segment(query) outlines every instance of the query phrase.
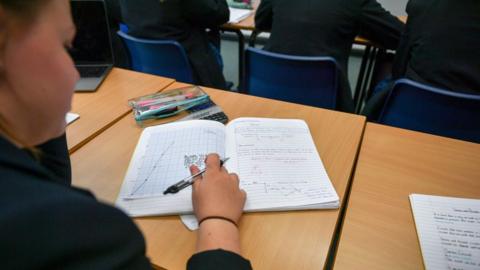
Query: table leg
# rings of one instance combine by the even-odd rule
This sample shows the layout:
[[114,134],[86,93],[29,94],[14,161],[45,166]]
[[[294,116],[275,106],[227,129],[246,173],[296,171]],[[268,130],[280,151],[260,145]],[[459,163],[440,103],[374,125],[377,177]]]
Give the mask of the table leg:
[[382,79],[381,77],[379,81],[374,81],[375,77],[373,77],[377,75],[376,73],[383,71],[383,67],[378,64],[382,65],[383,63],[378,61],[378,60],[381,55],[386,55],[386,50],[381,48],[377,48],[375,51],[374,56],[372,60],[372,68],[371,72],[372,72],[371,76],[369,76],[369,85],[367,85],[365,90],[364,93],[364,100],[367,101],[370,96],[371,98],[371,93],[373,89]]
[[372,48],[370,45],[366,45],[362,59],[356,87],[354,95],[355,112],[357,112],[357,108],[361,106],[359,106],[360,101],[360,97],[362,96],[361,90],[362,91],[363,82],[365,79],[366,66],[367,66],[370,55]]
[[362,106],[361,106],[367,97],[371,83],[372,77],[377,55],[379,49],[373,47],[370,56],[365,79],[363,83],[363,87],[362,94],[359,101],[360,101],[358,111],[359,113]]
[[245,93],[244,86],[243,88],[244,73],[244,69],[245,49],[245,38],[242,32],[238,29],[234,29],[222,28],[222,30],[228,32],[232,32],[236,34],[238,38],[238,47],[239,51],[238,52],[238,56],[239,60],[238,61],[239,65],[238,70],[239,68],[238,75],[239,76],[238,81],[239,81],[238,90],[241,93]]
[[363,71],[364,75],[361,80],[361,82],[357,82],[357,90],[360,88],[359,92],[354,96],[358,99],[355,100],[356,107],[355,108],[355,113],[360,113],[364,101],[367,96],[367,93],[370,86],[372,73],[373,71],[377,55],[379,49],[374,47],[369,48],[367,58],[364,54],[364,59],[362,59],[362,65],[364,64],[363,62],[366,58],[365,67],[367,67]]

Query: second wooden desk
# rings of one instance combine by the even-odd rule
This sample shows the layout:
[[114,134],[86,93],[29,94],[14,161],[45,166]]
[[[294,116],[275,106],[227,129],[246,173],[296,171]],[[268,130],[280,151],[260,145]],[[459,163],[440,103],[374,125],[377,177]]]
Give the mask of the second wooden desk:
[[423,269],[421,253],[408,196],[413,193],[457,197],[480,198],[480,145],[381,125],[367,124],[357,165],[335,262],[334,269]]

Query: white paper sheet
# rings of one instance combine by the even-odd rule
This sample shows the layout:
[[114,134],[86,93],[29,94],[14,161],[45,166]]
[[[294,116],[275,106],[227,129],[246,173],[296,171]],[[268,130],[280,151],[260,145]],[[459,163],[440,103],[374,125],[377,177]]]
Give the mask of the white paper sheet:
[[229,23],[237,23],[248,17],[248,16],[252,14],[252,10],[245,9],[231,8],[230,6],[229,11],[230,9],[230,14]]
[[66,114],[66,121],[67,125],[68,125],[80,117],[79,114],[69,112],[69,113]]
[[447,270],[455,269],[460,270],[476,270],[480,269],[480,200],[466,199],[446,197],[411,194],[410,199],[424,262],[426,269]]

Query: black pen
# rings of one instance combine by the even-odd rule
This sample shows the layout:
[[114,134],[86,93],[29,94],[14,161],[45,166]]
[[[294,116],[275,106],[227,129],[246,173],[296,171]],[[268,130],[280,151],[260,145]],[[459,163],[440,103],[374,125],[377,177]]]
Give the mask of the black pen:
[[[195,174],[185,178],[173,185],[172,185],[166,189],[163,193],[164,195],[170,193],[174,194],[187,187],[193,184],[195,180],[195,176],[196,177],[205,173],[206,169],[206,168]],[[230,158],[226,158],[222,160],[220,160],[220,167],[222,167],[224,163],[228,161],[229,159]]]

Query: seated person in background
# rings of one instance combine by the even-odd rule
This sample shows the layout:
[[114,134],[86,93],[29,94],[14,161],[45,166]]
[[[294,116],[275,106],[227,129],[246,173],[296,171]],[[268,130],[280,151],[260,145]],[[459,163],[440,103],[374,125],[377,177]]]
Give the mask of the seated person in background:
[[[69,8],[70,0],[0,0],[0,229],[1,270],[36,269],[153,269],[146,256],[144,239],[132,220],[120,210],[96,200],[90,192],[71,186],[71,172],[65,134],[65,114],[70,110],[74,87],[79,76],[67,51],[71,45],[75,32]],[[236,226],[242,214],[246,193],[239,189],[238,178],[220,167],[219,156],[210,154],[206,160],[207,168],[206,173],[194,183],[192,196],[194,212],[201,221],[197,241],[197,253],[188,260],[187,269],[251,269],[250,263],[240,256],[239,232]],[[198,168],[191,167],[192,174],[198,172]]]
[[218,62],[220,38],[218,27],[229,21],[229,9],[225,0],[120,0],[122,18],[129,28],[129,34],[135,37],[151,39],[166,39],[178,41],[185,49],[193,70],[195,83],[200,85],[224,89],[226,88],[226,84],[219,61]]
[[117,34],[119,27],[120,23],[123,22],[121,15],[120,5],[118,0],[105,0],[108,15],[109,25],[110,30],[115,63],[114,63],[116,67],[125,68],[130,68],[130,63],[129,59],[128,52],[121,39]]
[[387,49],[397,49],[400,37],[404,24],[384,9],[374,0],[346,0],[328,1],[324,0],[310,1],[275,0],[262,0],[255,17],[255,27],[261,31],[271,31],[270,37],[264,49],[270,51],[285,54],[307,56],[329,56],[335,58],[339,64],[341,73],[340,86],[337,106],[340,110],[353,112],[353,103],[347,74],[348,59],[355,37],[360,35]]
[[408,14],[406,27],[398,48],[393,67],[393,78],[391,82],[377,92],[368,102],[363,112],[372,121],[379,117],[385,101],[394,81],[401,78],[406,78],[436,87],[469,94],[480,94],[480,32],[480,2],[476,0],[450,1],[445,0],[409,0],[406,10]]

